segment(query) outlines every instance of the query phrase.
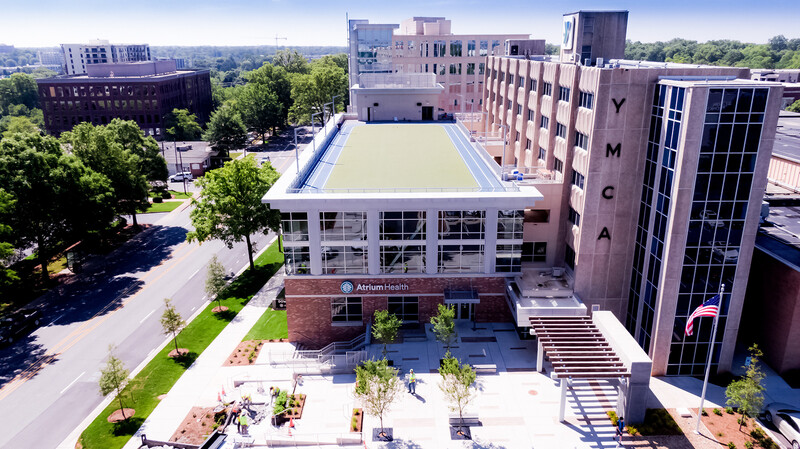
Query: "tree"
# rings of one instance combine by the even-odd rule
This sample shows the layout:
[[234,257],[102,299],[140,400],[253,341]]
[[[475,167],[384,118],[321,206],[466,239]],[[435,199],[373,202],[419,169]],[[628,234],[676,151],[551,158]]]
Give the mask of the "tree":
[[122,391],[128,383],[129,372],[125,367],[123,362],[114,355],[114,347],[112,344],[109,348],[109,355],[105,367],[101,369],[101,375],[98,382],[101,394],[105,396],[112,392],[116,392],[116,396],[118,400],[123,419],[127,419],[124,411],[125,407],[122,401]]
[[168,175],[168,171],[164,157],[161,156],[159,145],[152,136],[145,136],[143,132],[135,121],[129,120],[113,119],[105,128],[112,133],[118,143],[122,145],[123,149],[129,151],[140,158],[141,172],[150,183],[160,182],[166,183]]
[[39,104],[38,95],[38,86],[35,80],[32,76],[21,73],[14,73],[9,77],[4,79],[0,79],[0,116],[9,114],[9,108],[13,105],[23,105],[30,110],[38,108]]
[[800,100],[798,100],[793,103],[786,108],[787,111],[800,113]]
[[222,311],[221,299],[219,295],[223,292],[227,284],[224,267],[219,261],[216,255],[214,255],[208,266],[207,277],[205,283],[205,290],[207,294],[218,302],[218,310]]
[[164,118],[166,128],[170,138],[181,141],[193,141],[198,139],[202,133],[202,129],[197,122],[197,118],[195,114],[191,114],[187,109],[180,109],[176,108]]
[[760,358],[763,354],[756,343],[749,348],[750,356],[750,362],[749,366],[745,366],[746,370],[745,376],[730,383],[726,390],[727,405],[737,407],[742,414],[742,418],[739,422],[739,430],[746,421],[747,417],[753,417],[757,416],[763,406],[764,400],[763,392],[766,388],[761,384],[765,376],[761,368],[758,363]]
[[95,127],[91,123],[85,122],[75,126],[72,131],[63,133],[61,138],[64,143],[70,145],[74,154],[86,165],[95,171],[104,175],[110,180],[114,193],[112,204],[116,215],[132,215],[134,226],[138,229],[137,212],[144,212],[149,206],[148,194],[149,186],[146,175],[143,171],[144,166],[139,155],[126,148],[115,128],[100,125]]
[[190,214],[195,230],[187,234],[187,241],[203,242],[210,238],[222,240],[231,249],[234,242],[246,241],[251,271],[255,268],[253,257],[254,250],[249,235],[266,230],[278,231],[280,223],[280,214],[260,201],[280,175],[269,163],[259,168],[253,158],[244,158],[226,162],[222,168],[209,172],[195,183],[202,189],[198,199],[193,199],[192,204],[196,207]]
[[75,155],[64,153],[57,139],[35,133],[15,133],[0,140],[0,185],[16,199],[8,224],[14,230],[14,243],[16,247],[36,246],[36,256],[42,267],[41,277],[46,284],[49,279],[47,264],[57,246],[65,242],[74,241],[107,228],[115,214],[110,204],[113,199],[113,191],[107,178],[85,166]]
[[15,201],[9,193],[0,188],[0,292],[10,283],[18,279],[14,270],[7,267],[5,262],[14,253],[14,248],[10,241],[12,234],[12,228],[6,224],[10,219],[9,215],[13,209]]
[[348,69],[348,55],[345,53],[340,53],[333,55],[326,55],[311,64],[332,64],[337,66],[343,70],[344,70],[347,75]]
[[163,333],[166,335],[172,335],[175,346],[176,356],[181,356],[177,341],[177,336],[186,325],[185,322],[172,304],[170,299],[166,298],[164,299],[165,309],[161,318],[161,322]]
[[292,101],[291,90],[291,84],[287,73],[283,67],[278,67],[265,63],[261,67],[246,74],[247,83],[238,93],[235,104],[249,130],[260,133],[265,141],[268,131],[277,129],[285,124],[288,111]]
[[311,73],[304,75],[298,75],[292,78],[292,88],[291,92],[293,104],[289,112],[289,118],[294,123],[309,123],[311,114],[324,110],[324,105],[332,101],[333,96],[338,95],[341,100],[338,104],[340,111],[344,106],[344,99],[347,95],[348,78],[344,70],[332,62],[325,64],[313,64]]
[[446,354],[449,356],[452,343],[457,336],[455,328],[455,311],[453,307],[440,304],[438,306],[438,312],[436,316],[431,317],[430,322],[433,326],[433,332],[435,333],[437,340],[441,342],[446,348]]
[[383,343],[383,356],[386,357],[387,351],[387,344],[392,343],[396,340],[399,329],[403,322],[395,314],[391,314],[386,310],[376,310],[374,314],[374,319],[372,325],[372,336]]
[[276,66],[282,67],[289,73],[298,73],[305,74],[310,72],[310,65],[306,57],[296,50],[278,50],[273,58],[273,64]]
[[212,114],[208,126],[203,138],[208,141],[214,149],[226,155],[233,151],[243,148],[247,143],[247,129],[244,124],[240,114],[232,107],[228,104],[226,104]]
[[475,373],[469,364],[460,365],[458,360],[451,356],[447,356],[442,362],[438,372],[443,377],[439,386],[445,397],[450,404],[449,407],[451,411],[458,411],[460,420],[459,432],[463,434],[463,412],[465,408],[475,396],[475,392],[472,386],[475,382],[477,377]]
[[14,133],[39,133],[40,129],[34,124],[32,120],[24,115],[19,116],[7,116],[0,119],[0,131],[3,136],[9,136]]
[[403,388],[402,381],[397,377],[398,370],[389,366],[386,358],[378,361],[368,360],[356,368],[357,385],[355,394],[362,402],[366,412],[379,418],[381,430],[379,436],[385,436],[386,434],[383,423],[383,417],[388,411],[391,405],[402,392]]

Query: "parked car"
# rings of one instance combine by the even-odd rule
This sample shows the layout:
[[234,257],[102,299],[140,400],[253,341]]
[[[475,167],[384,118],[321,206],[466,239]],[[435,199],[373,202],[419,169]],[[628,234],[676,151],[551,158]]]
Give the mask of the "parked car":
[[181,182],[185,180],[192,180],[193,178],[191,173],[189,172],[181,172],[170,176],[169,179],[170,182]]
[[0,321],[0,345],[9,345],[20,339],[25,337],[39,326],[41,319],[41,312],[36,309],[23,309],[8,315]]
[[800,449],[800,408],[783,403],[771,403],[765,407],[765,417],[766,421],[772,423],[777,429],[791,444],[793,449]]

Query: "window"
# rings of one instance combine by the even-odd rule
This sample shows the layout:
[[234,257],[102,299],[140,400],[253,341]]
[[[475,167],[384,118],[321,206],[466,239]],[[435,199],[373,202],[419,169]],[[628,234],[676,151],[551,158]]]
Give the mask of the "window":
[[498,210],[497,237],[498,240],[521,240],[523,237],[523,224],[524,210]]
[[554,171],[558,172],[559,173],[563,173],[563,161],[557,158],[554,158],[554,163],[553,167]]
[[382,244],[380,248],[381,268],[381,273],[392,273],[396,274],[411,273],[424,273],[426,270],[425,245],[386,245]]
[[578,132],[576,132],[575,137],[575,146],[579,147],[585,150],[588,150],[588,136],[582,133]]
[[439,239],[484,240],[485,224],[485,211],[439,211]]
[[362,323],[362,299],[359,297],[345,297],[343,298],[335,298],[331,300],[331,310],[332,322],[355,323]]
[[540,121],[540,127],[543,128],[547,129],[549,126],[549,117],[542,115]]
[[576,226],[580,226],[580,214],[571,207],[573,206],[569,206],[568,211],[568,221],[574,225]]
[[512,102],[511,100],[507,100],[507,109],[510,110],[512,109]]
[[556,129],[556,136],[561,138],[566,139],[566,133],[567,129],[565,125],[564,125],[559,122],[557,122]]
[[515,142],[519,142],[520,140],[520,133],[517,131],[515,135]]
[[284,246],[285,267],[287,275],[310,274],[310,263],[309,246]]
[[478,68],[479,66],[479,75],[484,75],[485,71],[485,64],[484,62],[480,62]]
[[[581,63],[585,63],[588,59],[590,61],[591,59],[592,48],[591,45],[583,45],[581,51]],[[591,62],[590,62],[586,65],[591,65]]]
[[299,241],[309,241],[307,212],[285,212],[281,214],[282,224],[282,230],[284,241],[288,242]]
[[462,41],[458,40],[454,41],[450,41],[450,56],[455,57],[461,57],[462,55]]
[[519,87],[524,87],[525,83],[525,81],[522,75],[518,75],[517,80],[517,84],[515,84]]
[[543,90],[542,95],[551,96],[552,94],[552,83],[546,82],[544,82],[543,85]]
[[368,248],[365,242],[359,245],[350,246],[346,245],[328,245],[322,246],[321,251],[322,264],[323,274],[344,274],[355,273],[359,274],[368,272]]
[[530,92],[534,92],[534,94],[537,90],[537,80],[535,79],[531,79],[530,82],[530,89],[529,87]]
[[569,88],[561,86],[559,88],[559,101],[569,102],[570,98],[570,88]]
[[566,244],[565,247],[565,262],[566,264],[569,268],[574,270],[575,264],[575,253],[573,248],[568,245],[570,244]]
[[496,249],[495,268],[495,272],[521,272],[522,252],[522,244],[513,244],[511,245],[497,245]]
[[547,248],[547,242],[524,242],[522,245],[522,262],[546,262]]
[[533,110],[529,110],[528,113],[528,121],[533,121],[535,117],[535,111]]
[[581,91],[579,94],[579,107],[589,109],[593,109],[593,94],[591,93]]
[[426,215],[425,211],[404,211],[402,212],[381,212],[379,218],[380,240],[425,240]]
[[518,104],[517,107],[517,114],[519,115],[523,114],[522,113],[523,108],[521,104]]
[[584,187],[584,179],[585,181],[584,175],[574,170],[572,172],[571,184],[578,187],[578,188],[583,189]]
[[368,239],[366,230],[367,216],[366,212],[320,212],[321,241],[341,241],[364,240]]
[[538,151],[538,159],[544,161],[546,160],[546,151],[544,148],[540,147]]
[[549,223],[549,209],[525,209],[524,214],[524,223]]
[[439,245],[438,258],[438,273],[452,273],[483,272],[484,249],[484,245]]
[[390,314],[394,314],[404,322],[419,322],[419,301],[418,297],[388,297],[388,304],[387,309]]

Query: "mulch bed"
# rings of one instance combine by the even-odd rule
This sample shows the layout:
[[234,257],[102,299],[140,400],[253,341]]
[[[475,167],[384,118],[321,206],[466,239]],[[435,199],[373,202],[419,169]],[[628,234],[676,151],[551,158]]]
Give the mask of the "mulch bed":
[[261,350],[264,345],[264,341],[260,340],[247,340],[239,343],[234,351],[228,357],[223,366],[234,366],[249,365],[255,363]]
[[[359,408],[354,408],[352,414],[350,428],[350,432],[361,432],[363,423],[363,411]],[[355,423],[352,421],[355,420]]]
[[115,423],[123,421],[125,419],[131,418],[135,414],[135,410],[131,408],[124,408],[124,419],[123,416],[122,409],[118,409],[113,412],[107,417],[107,421],[111,423]]
[[214,407],[207,408],[197,407],[193,407],[177,429],[170,438],[169,441],[174,442],[199,445],[203,443],[216,427]]
[[[730,442],[733,442],[737,448],[744,448],[746,441],[752,442],[753,447],[761,447],[758,441],[749,434],[755,429],[761,429],[753,418],[748,418],[746,424],[741,426],[741,431],[739,428],[738,419],[742,416],[739,413],[729,414],[722,409],[720,409],[723,415],[719,416],[714,413],[712,408],[706,408],[707,416],[702,416],[702,422],[722,445],[726,445]],[[699,409],[692,409],[695,413]]]
[[229,308],[225,306],[217,306],[212,309],[212,313],[218,313],[225,312],[229,310]]
[[189,354],[189,350],[186,348],[179,348],[177,351],[174,349],[169,352],[168,357],[173,358],[185,356],[185,355]]

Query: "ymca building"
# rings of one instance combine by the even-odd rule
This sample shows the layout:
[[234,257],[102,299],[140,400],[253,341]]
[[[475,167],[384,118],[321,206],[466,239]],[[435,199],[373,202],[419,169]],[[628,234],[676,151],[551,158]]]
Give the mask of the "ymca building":
[[[749,69],[623,60],[627,12],[580,12],[565,15],[561,55],[508,54],[487,57],[481,111],[457,116],[455,122],[379,122],[362,114],[337,116],[341,129],[330,125],[315,137],[314,150],[303,152],[296,171],[286,173],[262,200],[282,212],[287,276],[285,283],[290,340],[317,347],[362,333],[376,309],[388,309],[408,323],[426,323],[441,303],[455,305],[458,320],[514,321],[521,335],[528,334],[535,317],[586,316],[596,311],[611,311],[651,358],[653,375],[698,375],[703,371],[711,340],[711,320],[696,321],[693,337],[682,333],[689,313],[726,284],[713,365],[722,372],[731,368],[781,97],[781,84],[750,80]],[[403,84],[383,83],[380,94],[398,94]],[[423,103],[410,97],[409,109]]]

